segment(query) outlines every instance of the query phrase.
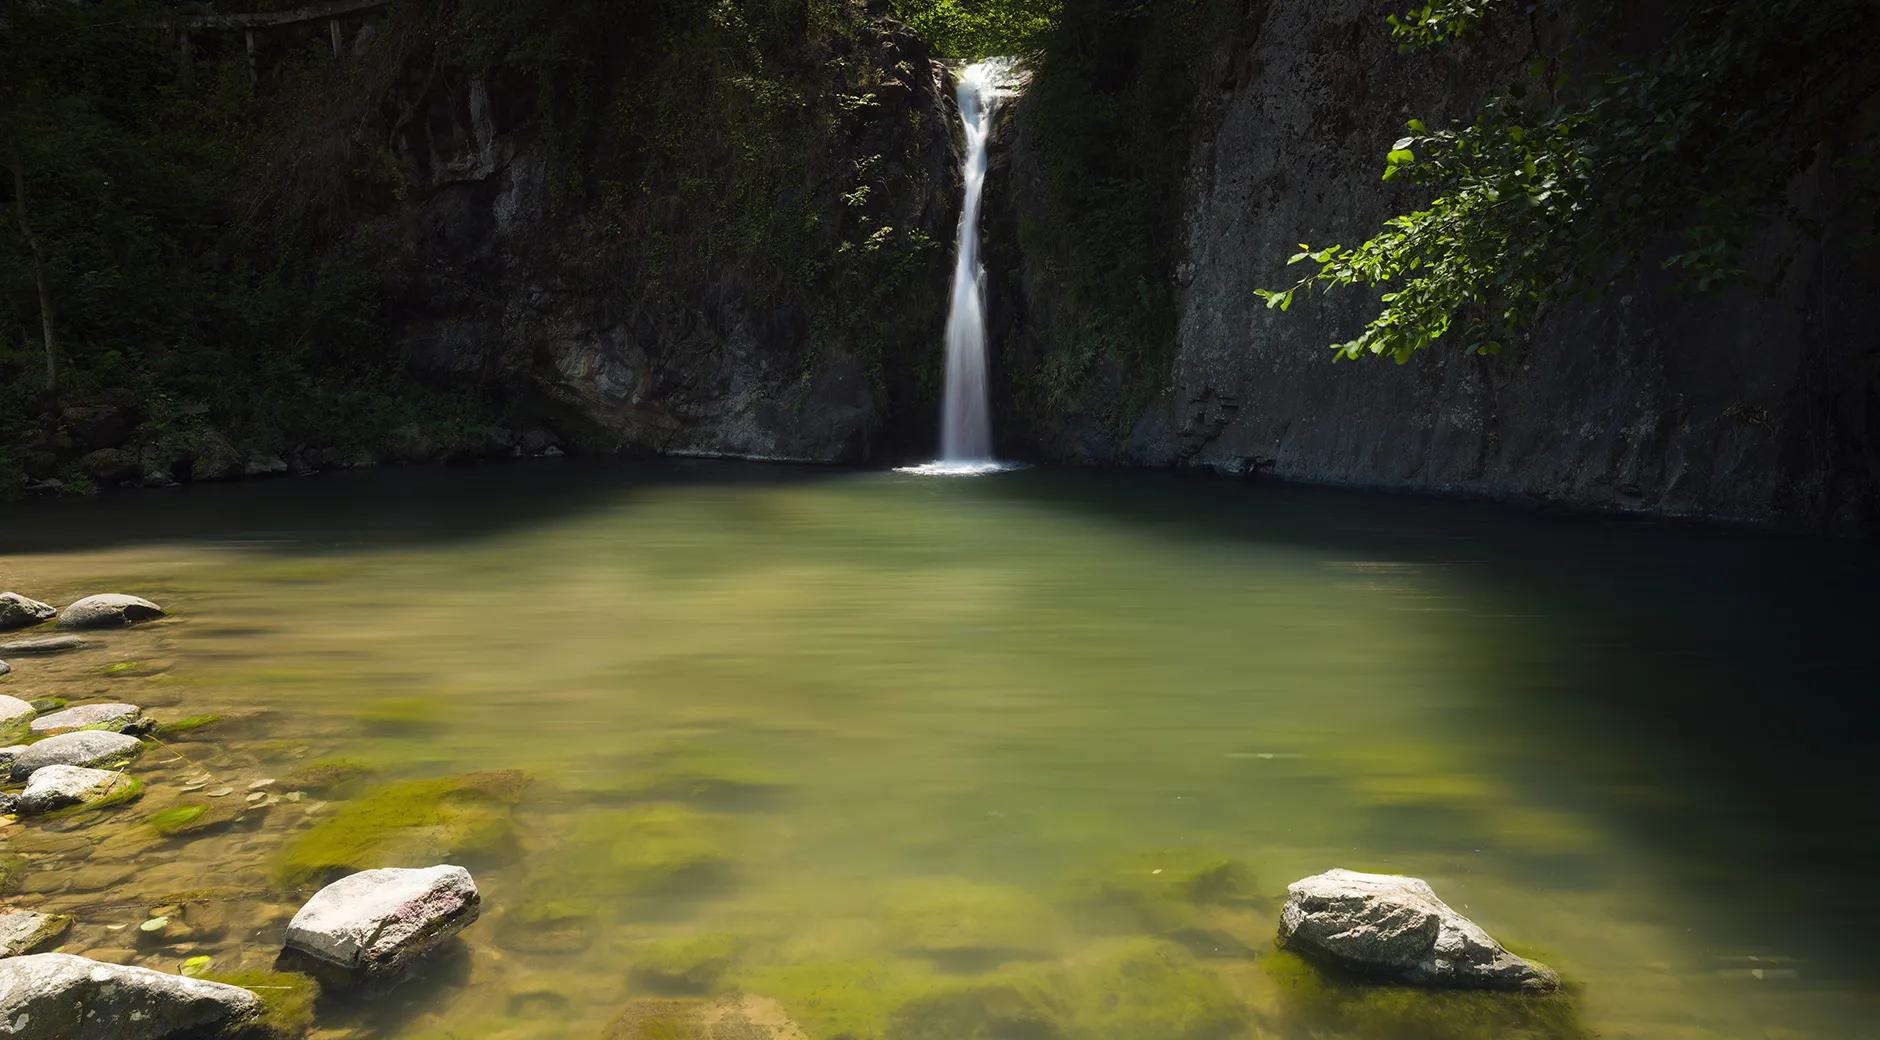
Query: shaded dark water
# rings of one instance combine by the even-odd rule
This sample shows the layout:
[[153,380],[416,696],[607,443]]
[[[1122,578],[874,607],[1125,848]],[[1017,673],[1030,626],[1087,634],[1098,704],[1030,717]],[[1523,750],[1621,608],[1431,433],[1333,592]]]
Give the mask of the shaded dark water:
[[[144,758],[145,798],[108,815],[0,831],[25,866],[11,901],[79,916],[65,948],[167,969],[209,955],[220,972],[268,967],[287,916],[341,845],[373,865],[452,858],[474,867],[488,906],[459,953],[386,1002],[322,1007],[323,1036],[593,1037],[635,1000],[678,993],[754,994],[814,1037],[1725,1037],[1840,1038],[1876,1035],[1874,786],[1876,554],[1860,546],[1327,491],[1136,475],[1028,471],[967,480],[700,463],[383,472],[27,506],[0,517],[0,585],[58,603],[104,588],[150,594],[177,615],[81,654],[19,665],[0,688],[13,695],[133,700],[163,719],[218,712],[227,718]],[[1273,917],[1287,881],[1336,865],[1420,874],[1494,933],[1537,950],[1579,985],[1569,1008],[1368,1003],[1305,983],[1272,950]],[[238,792],[265,778],[276,792],[227,828],[168,838],[148,826],[163,809],[202,802],[201,777]],[[368,817],[431,799],[471,809],[386,832]],[[1202,899],[1164,884],[1199,872],[1234,882]],[[136,932],[153,907],[183,910],[167,935]],[[351,779],[325,790],[308,767],[336,759]],[[491,795],[490,770],[520,770],[528,784]]]

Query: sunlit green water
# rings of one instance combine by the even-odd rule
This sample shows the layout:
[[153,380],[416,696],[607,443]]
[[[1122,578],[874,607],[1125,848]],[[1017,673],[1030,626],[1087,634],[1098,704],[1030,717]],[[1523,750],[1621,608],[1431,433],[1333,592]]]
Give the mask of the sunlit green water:
[[[364,798],[397,799],[401,781],[513,769],[529,778],[513,809],[473,798],[473,826],[436,825],[377,844],[372,866],[464,861],[484,889],[485,917],[420,979],[376,1003],[324,1003],[321,1037],[596,1037],[633,1000],[689,988],[645,970],[694,937],[728,955],[709,990],[774,998],[812,1037],[1166,1039],[1217,1037],[1849,1038],[1876,1035],[1872,801],[1874,556],[1855,547],[1370,496],[1151,476],[1030,471],[969,480],[693,464],[376,473],[15,508],[0,521],[0,585],[59,603],[102,589],[148,594],[176,616],[60,659],[15,659],[8,694],[136,701],[164,719],[220,712],[227,719],[144,757],[144,799],[115,812],[0,831],[26,865],[11,903],[78,915],[64,950],[171,970],[205,953],[220,971],[268,967],[299,898],[291,862]],[[1492,932],[1542,955],[1577,984],[1570,1011],[1513,1009],[1488,1026],[1482,1008],[1332,1011],[1302,994],[1270,939],[1287,882],[1336,865],[1419,874]],[[290,778],[337,756],[375,771],[347,788],[288,800],[287,782],[230,829],[166,840],[146,825],[204,774],[232,805],[254,780]],[[1229,892],[1188,900],[1162,880],[1231,860]],[[151,938],[136,926],[160,905],[182,905],[182,924]],[[987,1009],[1015,992],[1050,1010],[1043,1019]]]

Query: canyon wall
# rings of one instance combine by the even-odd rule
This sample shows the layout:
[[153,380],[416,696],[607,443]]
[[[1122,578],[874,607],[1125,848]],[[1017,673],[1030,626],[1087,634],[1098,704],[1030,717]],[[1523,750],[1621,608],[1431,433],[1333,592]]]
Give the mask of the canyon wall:
[[998,362],[1007,391],[1001,403],[1002,450],[1016,457],[1080,464],[1193,468],[1253,476],[1552,502],[1579,507],[1772,522],[1789,528],[1872,531],[1880,498],[1880,203],[1871,174],[1880,114],[1873,67],[1792,117],[1814,148],[1788,181],[1783,209],[1749,238],[1749,277],[1721,292],[1697,296],[1646,262],[1596,300],[1556,308],[1528,342],[1483,359],[1443,341],[1401,366],[1379,360],[1333,363],[1328,345],[1354,336],[1368,316],[1362,292],[1302,301],[1291,313],[1270,312],[1252,290],[1291,282],[1285,262],[1300,242],[1353,244],[1415,200],[1412,191],[1381,182],[1382,155],[1409,119],[1463,115],[1482,90],[1514,78],[1540,32],[1625,38],[1629,26],[1553,24],[1419,55],[1400,55],[1383,17],[1398,5],[1354,0],[1216,3],[1217,31],[1199,45],[1179,243],[1164,272],[1174,297],[1174,328],[1151,366],[1100,362],[1048,394],[1014,392],[1050,378],[1075,322],[1042,259],[1027,252],[1026,221],[1054,219],[1044,143],[1028,98],[1008,119],[989,192],[995,206],[987,233]]

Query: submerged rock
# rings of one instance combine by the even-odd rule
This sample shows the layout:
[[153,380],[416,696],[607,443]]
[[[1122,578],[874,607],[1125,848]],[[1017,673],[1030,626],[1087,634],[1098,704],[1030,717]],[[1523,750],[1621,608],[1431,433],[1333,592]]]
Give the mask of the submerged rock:
[[4,676],[8,674],[12,671],[11,666],[3,660],[0,660],[0,676]]
[[673,999],[641,999],[628,1004],[603,1031],[603,1040],[807,1040],[807,1035],[776,1001],[757,996],[742,994],[726,996],[712,1001]]
[[0,731],[11,730],[31,720],[37,713],[31,704],[7,695],[0,694]]
[[63,935],[70,928],[72,917],[65,915],[49,915],[31,911],[16,910],[0,912],[0,959],[21,956]]
[[143,750],[143,744],[134,737],[102,730],[88,730],[54,736],[28,746],[13,759],[10,767],[12,776],[17,779],[25,778],[42,768],[55,765],[67,765],[91,768],[115,768],[135,759]]
[[480,897],[469,871],[457,866],[444,865],[422,869],[382,868],[351,875],[323,888],[297,912],[288,927],[286,946],[328,964],[365,977],[391,976],[460,932],[479,917]]
[[125,800],[135,795],[141,786],[137,781],[114,771],[55,764],[38,769],[31,776],[19,799],[19,810],[26,815],[40,814],[76,805]]
[[68,606],[59,618],[60,628],[87,629],[119,627],[165,616],[165,611],[156,604],[138,597],[120,594],[101,594],[84,598]]
[[0,593],[0,631],[28,627],[53,619],[57,614],[57,608],[45,603],[30,599],[12,592]]
[[232,986],[62,954],[39,954],[0,960],[0,1020],[12,1040],[173,1040],[180,1037],[217,1038],[231,1036],[261,1013],[262,1003],[252,992]]
[[277,853],[270,874],[280,888],[299,889],[365,869],[399,863],[470,859],[478,863],[506,856],[517,847],[512,809],[529,781],[526,774],[514,771],[493,771],[386,785],[341,806],[332,814],[294,838]]
[[121,732],[137,725],[142,721],[142,709],[135,705],[120,703],[101,703],[75,706],[38,717],[31,722],[30,731],[35,734],[54,734],[76,730],[99,729]]
[[1354,973],[1419,985],[1546,992],[1558,988],[1559,977],[1550,969],[1511,954],[1476,925],[1439,900],[1426,882],[1410,877],[1361,873],[1337,869],[1292,883],[1281,917],[1279,943],[1296,953]]
[[91,645],[87,641],[71,636],[58,636],[11,642],[0,646],[0,653],[7,653],[16,656],[51,655],[83,649]]

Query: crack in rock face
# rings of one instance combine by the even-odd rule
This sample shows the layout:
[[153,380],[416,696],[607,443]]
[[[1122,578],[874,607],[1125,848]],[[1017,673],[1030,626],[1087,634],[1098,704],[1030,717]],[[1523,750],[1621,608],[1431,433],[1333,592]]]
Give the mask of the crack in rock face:
[[1418,985],[1545,992],[1558,988],[1559,978],[1551,969],[1512,954],[1476,925],[1441,901],[1426,882],[1412,877],[1372,874],[1337,869],[1292,883],[1281,917],[1279,944],[1311,959],[1357,974]]

